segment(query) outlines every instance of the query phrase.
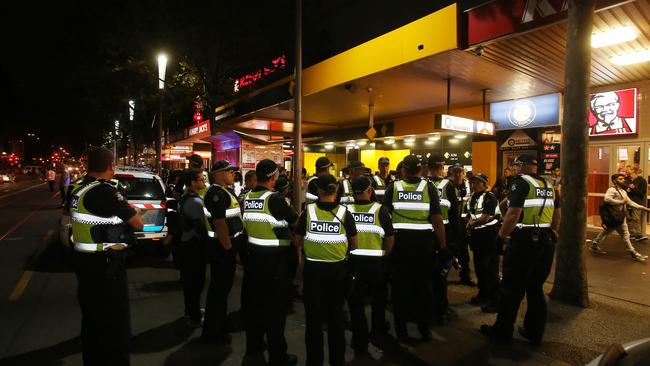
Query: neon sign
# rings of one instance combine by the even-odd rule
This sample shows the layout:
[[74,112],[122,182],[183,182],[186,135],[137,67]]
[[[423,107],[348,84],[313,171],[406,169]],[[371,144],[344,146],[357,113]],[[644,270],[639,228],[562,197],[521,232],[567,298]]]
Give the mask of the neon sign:
[[254,72],[247,74],[236,79],[234,83],[234,92],[239,92],[241,88],[249,86],[266,77],[286,67],[286,56],[282,55],[272,60],[270,65],[262,68]]

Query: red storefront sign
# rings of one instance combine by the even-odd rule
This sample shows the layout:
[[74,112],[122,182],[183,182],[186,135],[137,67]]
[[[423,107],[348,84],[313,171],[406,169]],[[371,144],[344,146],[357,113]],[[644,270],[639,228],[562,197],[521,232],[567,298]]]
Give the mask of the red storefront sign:
[[589,136],[629,135],[638,133],[637,119],[637,88],[618,90],[591,94],[590,99],[589,124]]
[[187,129],[187,137],[203,138],[206,137],[210,136],[210,123],[209,121],[205,121],[201,123],[193,126],[192,126]]
[[[471,46],[513,33],[523,32],[556,22],[567,18],[568,0],[497,0],[465,12],[467,16],[467,44]],[[596,9],[603,9],[624,1],[618,0],[596,0]]]

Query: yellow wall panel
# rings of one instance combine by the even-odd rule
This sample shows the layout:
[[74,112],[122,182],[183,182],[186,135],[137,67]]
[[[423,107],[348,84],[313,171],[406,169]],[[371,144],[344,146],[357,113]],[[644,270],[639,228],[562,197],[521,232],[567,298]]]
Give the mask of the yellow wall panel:
[[482,142],[472,142],[472,169],[473,173],[482,173],[488,176],[490,185],[494,184],[497,177],[497,150],[496,141],[484,141]]

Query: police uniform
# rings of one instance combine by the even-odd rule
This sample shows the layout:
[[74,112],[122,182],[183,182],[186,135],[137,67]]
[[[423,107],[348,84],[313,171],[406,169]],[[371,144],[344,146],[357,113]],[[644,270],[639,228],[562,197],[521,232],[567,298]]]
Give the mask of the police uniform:
[[346,266],[349,238],[356,236],[357,232],[353,217],[346,207],[337,203],[316,202],[307,206],[301,214],[295,234],[304,237],[303,249],[305,257],[303,280],[303,296],[306,320],[305,341],[306,339],[307,365],[322,365],[324,358],[322,325],[326,319],[328,326],[329,363],[334,366],[345,365],[345,344],[343,309],[347,276]]
[[[245,247],[241,241],[243,230],[243,223],[239,203],[233,191],[214,183],[207,191],[204,199],[208,224],[207,257],[210,264],[211,281],[207,293],[204,324],[202,338],[223,338],[227,332],[226,327],[228,296],[233,285],[236,267],[236,254],[239,253],[243,264],[246,260],[247,256]],[[232,246],[230,250],[225,250],[217,235],[214,223],[215,219],[225,219],[228,229],[228,233]]]
[[317,191],[316,187],[315,182],[318,177],[318,176],[314,175],[307,180],[307,188],[305,194],[305,205],[316,202],[318,199]]
[[527,306],[523,329],[531,342],[540,342],[545,328],[547,311],[543,285],[549,275],[553,259],[555,243],[551,227],[554,210],[559,207],[559,201],[556,196],[552,184],[539,175],[520,175],[514,179],[509,196],[510,207],[522,208],[522,213],[516,228],[511,234],[510,244],[505,253],[503,262],[502,297],[500,301],[497,320],[490,330],[492,337],[511,338],[521,300],[526,294]]
[[441,214],[437,191],[433,184],[419,177],[408,177],[402,180],[393,182],[386,191],[384,204],[392,214],[392,221],[396,234],[395,245],[390,257],[393,283],[392,288],[393,311],[396,331],[398,337],[406,336],[406,325],[410,312],[410,306],[415,306],[415,313],[419,331],[424,336],[429,333],[429,320],[431,305],[431,260],[433,256],[436,241],[431,222],[431,215]]
[[[500,212],[498,202],[494,194],[486,190],[482,192],[475,192],[472,196],[469,202],[469,215],[472,220],[478,220],[482,215],[486,215],[490,216],[489,221],[480,225],[471,227],[470,232],[470,246],[474,254],[474,266],[477,279],[478,293],[473,303],[479,304],[484,303],[494,306],[497,300],[499,281],[499,248],[497,247],[496,238],[499,226],[499,220]],[[484,177],[481,173],[478,177]],[[483,181],[487,184],[487,178]]]
[[[385,318],[385,311],[387,299],[387,272],[385,260],[384,239],[394,235],[390,214],[381,204],[370,201],[358,201],[348,207],[354,219],[358,234],[358,248],[351,251],[350,260],[354,279],[353,288],[349,300],[353,336],[351,345],[356,352],[367,353],[369,338],[372,338],[375,345],[381,346],[386,337],[387,332]],[[365,311],[366,297],[371,298],[371,330],[369,334]]]
[[[440,203],[440,210],[445,229],[446,242],[449,244],[458,240],[459,234],[460,217],[458,216],[459,208],[458,200],[456,198],[456,190],[453,184],[449,179],[437,177],[429,177],[428,179],[433,183],[437,190]],[[433,259],[432,272],[433,304],[433,318],[438,324],[442,324],[446,321],[446,317],[448,312],[447,281],[447,276],[450,266],[452,258],[447,249],[443,250],[437,250]]]
[[469,202],[469,192],[465,179],[462,184],[458,186],[454,185],[456,190],[456,194],[458,205],[458,212],[456,217],[460,217],[459,224],[459,230],[457,236],[450,247],[452,250],[455,257],[457,257],[461,268],[459,273],[461,282],[470,283],[471,281],[471,276],[469,252],[469,239],[462,228],[467,221],[468,213],[467,203]]
[[82,314],[82,327],[81,332],[83,361],[85,365],[129,365],[130,317],[125,259],[127,251],[122,249],[135,239],[125,223],[137,214],[118,192],[114,184],[108,181],[86,176],[71,193],[70,202],[72,225],[72,241],[75,252],[75,270],[78,281],[78,298]]
[[354,198],[353,194],[352,187],[350,180],[345,178],[339,182],[339,188],[337,194],[337,201],[342,205],[349,205],[354,203]]
[[201,295],[205,285],[206,263],[206,248],[209,223],[207,219],[203,199],[196,193],[187,189],[179,201],[179,229],[180,233],[179,244],[181,255],[180,263],[184,297],[185,315],[198,326],[202,318],[201,309]]
[[289,206],[281,195],[259,185],[245,196],[244,203],[243,220],[250,249],[247,267],[244,276],[244,291],[246,291],[246,303],[244,308],[246,316],[247,353],[263,352],[264,346],[264,335],[268,340],[269,362],[272,366],[287,363],[287,345],[284,334],[289,293],[288,261],[290,257],[290,242],[289,223],[294,223],[299,215]]
[[387,188],[387,184],[385,180],[381,177],[378,175],[373,175],[372,178],[372,182],[374,189],[373,191],[376,196],[376,201],[379,202],[383,202],[384,197],[385,193],[385,189]]

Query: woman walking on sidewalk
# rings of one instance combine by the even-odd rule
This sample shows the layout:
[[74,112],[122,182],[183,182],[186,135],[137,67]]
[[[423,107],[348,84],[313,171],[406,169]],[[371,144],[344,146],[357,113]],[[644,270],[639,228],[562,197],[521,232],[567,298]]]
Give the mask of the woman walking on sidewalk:
[[650,211],[650,209],[640,205],[629,199],[625,190],[626,183],[624,174],[614,174],[611,178],[613,186],[607,189],[604,200],[605,205],[610,205],[611,211],[620,211],[623,218],[623,222],[616,226],[605,223],[603,225],[603,231],[594,238],[590,247],[591,251],[598,254],[607,254],[601,249],[599,245],[608,235],[615,231],[622,237],[629,253],[633,259],[640,262],[644,262],[648,257],[637,252],[630,240],[630,235],[625,217],[626,206],[647,211]]

